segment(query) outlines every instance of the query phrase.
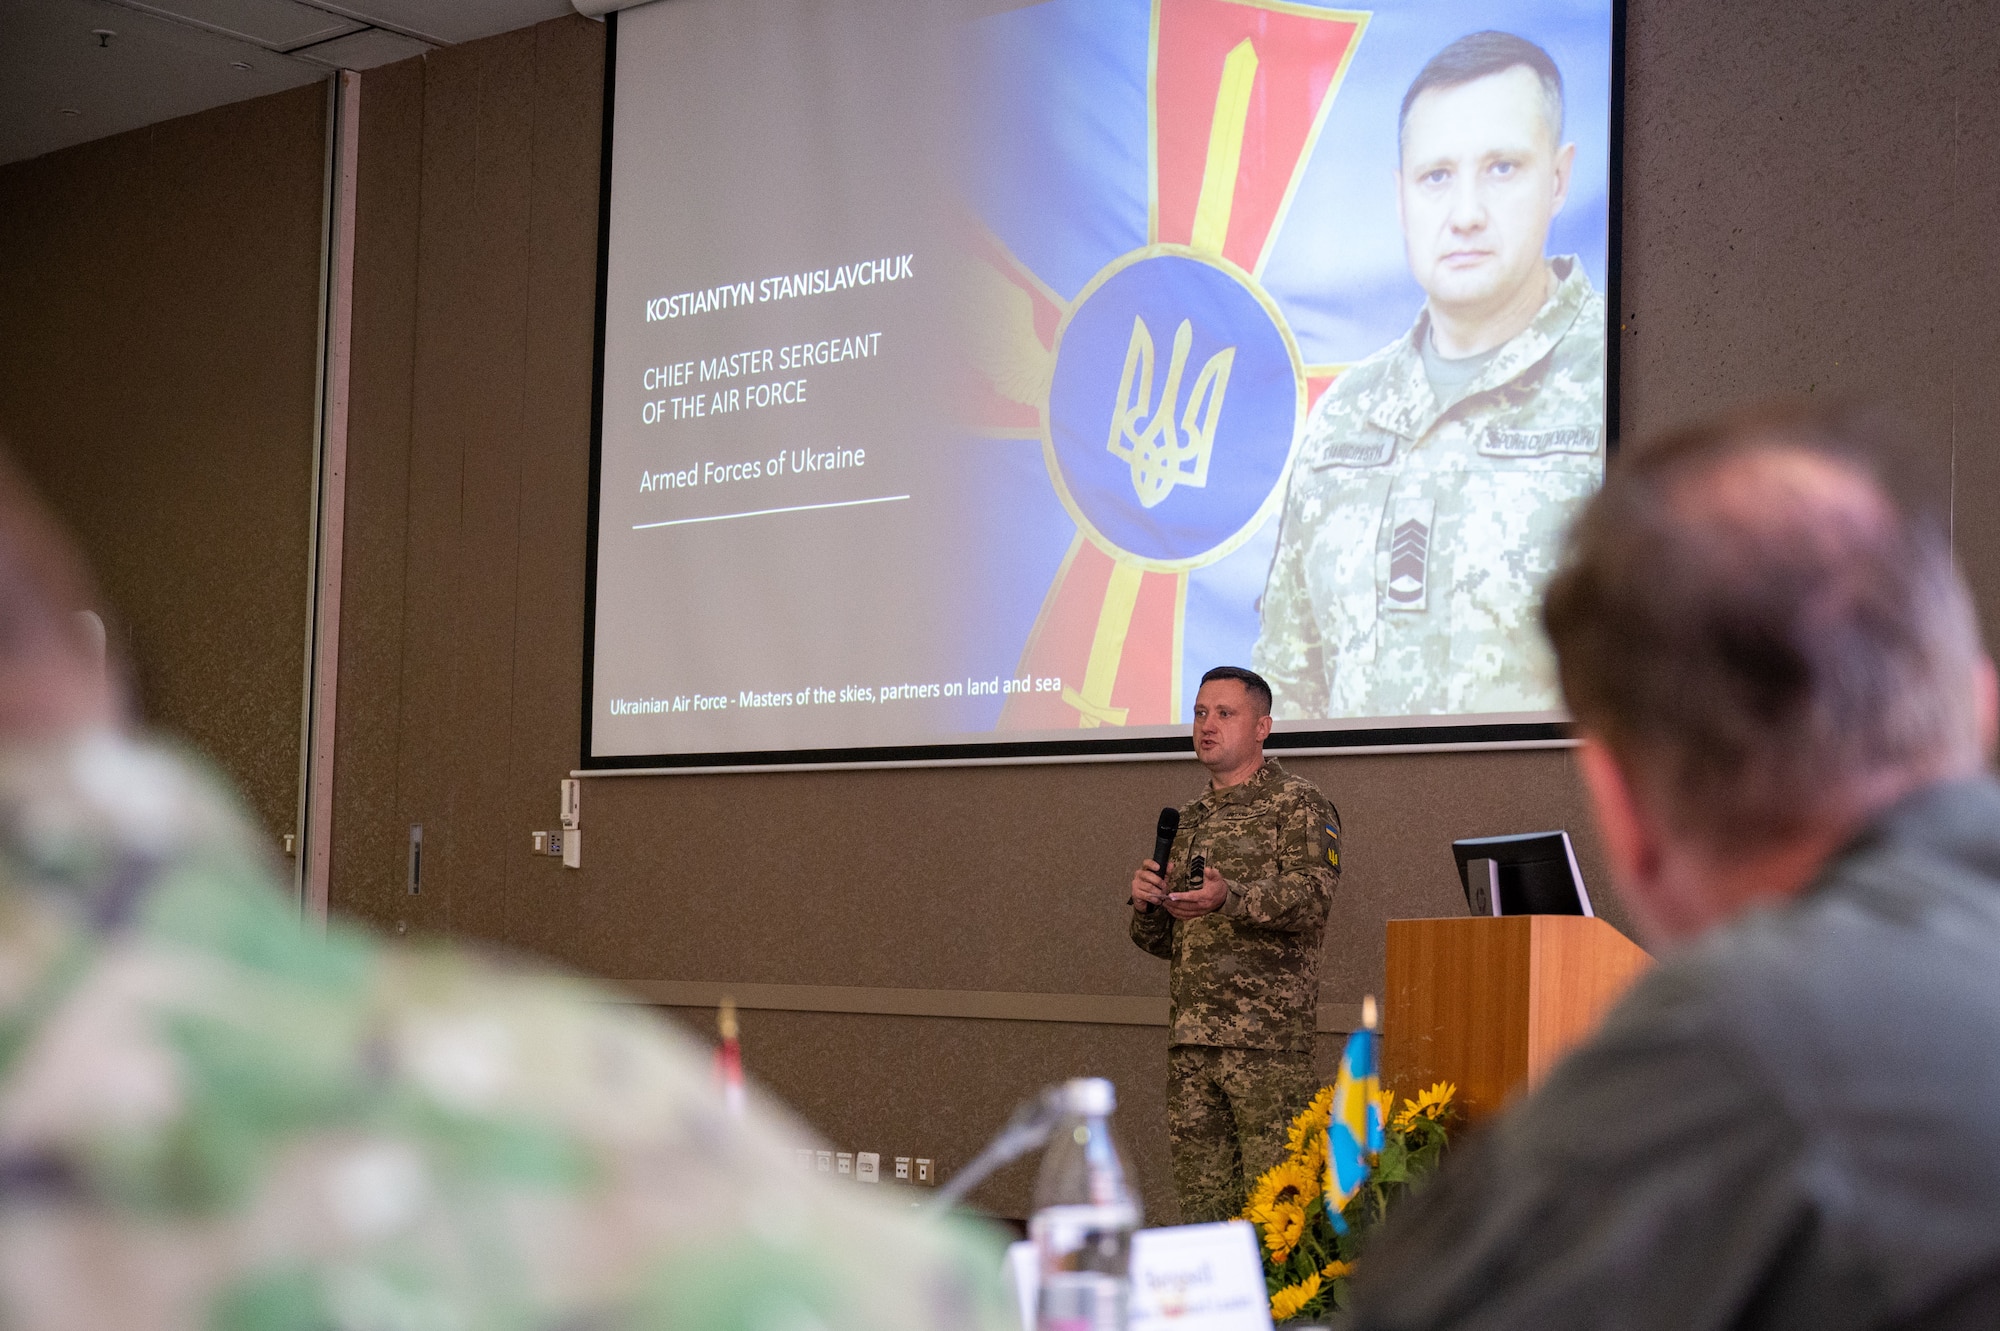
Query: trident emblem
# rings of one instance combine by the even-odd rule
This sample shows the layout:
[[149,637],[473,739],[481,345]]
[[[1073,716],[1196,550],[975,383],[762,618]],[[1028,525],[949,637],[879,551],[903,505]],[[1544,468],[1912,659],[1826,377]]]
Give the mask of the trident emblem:
[[1217,424],[1237,348],[1228,347],[1211,356],[1198,375],[1177,428],[1174,420],[1182,379],[1192,342],[1191,322],[1183,318],[1176,332],[1169,367],[1156,405],[1152,396],[1155,349],[1153,338],[1142,317],[1135,317],[1110,427],[1107,450],[1130,465],[1133,487],[1143,507],[1150,509],[1165,500],[1177,484],[1205,488]]

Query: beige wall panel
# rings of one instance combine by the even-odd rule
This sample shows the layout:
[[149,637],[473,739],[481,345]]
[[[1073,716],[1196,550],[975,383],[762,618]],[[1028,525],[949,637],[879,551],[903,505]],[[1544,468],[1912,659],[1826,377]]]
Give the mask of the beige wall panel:
[[[405,903],[413,929],[451,929],[460,841],[456,816],[486,775],[476,767],[455,767],[464,740],[459,702],[462,671],[481,667],[467,659],[492,643],[492,627],[475,622],[473,611],[491,604],[493,586],[510,593],[512,560],[484,568],[470,559],[469,469],[508,467],[512,441],[488,435],[493,410],[467,381],[486,359],[490,386],[504,398],[510,391],[504,377],[518,365],[492,363],[496,334],[484,323],[520,280],[519,271],[485,264],[493,232],[511,221],[507,190],[481,195],[480,144],[485,69],[521,40],[511,36],[426,57],[414,393],[409,458],[408,536],[399,782],[406,822],[424,827],[423,894]],[[480,722],[488,734],[504,709]],[[512,612],[502,601],[503,625]]]
[[510,778],[500,839],[507,937],[528,936],[561,909],[566,879],[575,876],[554,860],[525,854],[530,830],[557,826],[559,780],[575,762],[580,742],[583,621],[582,569],[587,546],[589,455],[572,441],[589,438],[595,329],[600,119],[583,108],[602,106],[603,36],[593,23],[561,23],[536,28],[532,208],[527,277],[528,318],[521,428],[517,644],[513,653],[513,725],[509,735]]
[[465,114],[451,114],[435,151],[463,156],[448,169],[465,180],[465,191],[445,199],[426,188],[424,270],[439,277],[426,283],[419,346],[421,416],[416,449],[456,458],[455,545],[448,558],[448,602],[426,627],[444,690],[434,785],[450,789],[439,878],[454,932],[504,937],[506,873],[527,843],[509,818],[514,665],[521,625],[518,580],[523,551],[519,523],[527,365],[535,115],[535,33],[530,29],[431,58],[432,106],[451,101]]
[[129,647],[145,715],[211,756],[243,791],[273,840],[294,826],[297,801],[325,146],[325,89],[311,86],[202,113],[0,169],[0,432],[83,544],[100,577],[115,631]]
[[1628,10],[1621,391],[1627,437],[1760,397],[1884,400],[1898,408],[1918,433],[1918,447],[1893,470],[1899,487],[1942,508],[1949,495],[1953,412],[1950,310],[1959,276],[1949,261],[1960,144],[1958,51],[1994,25],[1982,6],[1846,3],[1836,0],[1780,6],[1704,2],[1696,5],[1632,4]]

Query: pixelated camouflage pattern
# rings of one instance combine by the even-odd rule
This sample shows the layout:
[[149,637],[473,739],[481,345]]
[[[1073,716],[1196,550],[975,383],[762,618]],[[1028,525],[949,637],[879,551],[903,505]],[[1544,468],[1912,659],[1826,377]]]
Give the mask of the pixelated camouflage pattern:
[[[1481,714],[1555,710],[1560,706],[1551,657],[1537,626],[1538,601],[1568,525],[1603,479],[1606,307],[1575,258],[1552,260],[1557,288],[1527,329],[1508,342],[1455,398],[1438,401],[1420,358],[1428,315],[1403,338],[1342,373],[1314,410],[1293,471],[1252,662],[1274,688],[1274,715],[1290,719]],[[1420,595],[1399,601],[1391,590],[1399,530],[1413,546],[1411,521],[1425,526],[1426,566]]]
[[707,1053],[643,1010],[579,982],[499,968],[444,946],[393,949],[338,924],[321,936],[280,890],[254,834],[175,758],[103,737],[45,754],[0,751],[0,1325],[12,1331],[473,1331],[483,1329],[1013,1328],[997,1279],[999,1248],[965,1226],[913,1216],[872,1189],[801,1176],[791,1151],[812,1141],[767,1104],[733,1118],[713,1088]]
[[1313,784],[1268,759],[1254,776],[1238,785],[1212,790],[1182,808],[1180,829],[1171,852],[1175,890],[1186,890],[1186,866],[1199,854],[1229,882],[1228,896],[1217,912],[1177,922],[1163,909],[1133,912],[1131,935],[1140,948],[1170,960],[1171,1044],[1302,1051],[1312,1050],[1319,994],[1318,971],[1323,933],[1339,876],[1339,818],[1334,806]]
[[1167,1114],[1174,1180],[1183,1225],[1231,1219],[1242,1213],[1250,1184],[1285,1157],[1290,1122],[1309,1103],[1319,1084],[1310,1052],[1182,1045],[1170,1050]]

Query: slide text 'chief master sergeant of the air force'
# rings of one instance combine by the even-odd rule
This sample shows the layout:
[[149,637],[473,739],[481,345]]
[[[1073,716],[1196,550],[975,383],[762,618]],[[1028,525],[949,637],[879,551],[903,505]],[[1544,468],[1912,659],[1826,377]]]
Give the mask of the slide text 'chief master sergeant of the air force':
[[1344,372],[1315,408],[1293,473],[1253,661],[1273,687],[1281,719],[1545,711],[1557,707],[1553,675],[1534,625],[1538,597],[1570,520],[1601,481],[1604,452],[1605,306],[1575,257],[1544,258],[1547,234],[1568,193],[1576,145],[1562,143],[1562,76],[1543,48],[1509,33],[1481,32],[1456,40],[1433,57],[1413,82],[1402,104],[1397,197],[1407,259],[1428,300],[1409,333]]
[[[1167,866],[1145,860],[1133,875],[1131,937],[1140,948],[1170,961],[1169,1135],[1183,1224],[1228,1220],[1243,1210],[1247,1186],[1284,1156],[1290,1120],[1309,1102],[1317,1085],[1313,1063],[1322,940],[1339,871],[1339,813],[1314,784],[1264,757],[1261,746],[1271,730],[1269,688],[1252,671],[1220,666],[1204,675],[1195,703],[1194,736],[1197,756],[1211,776],[1206,792],[1183,808]],[[1196,856],[1205,862],[1199,888],[1189,884]]]

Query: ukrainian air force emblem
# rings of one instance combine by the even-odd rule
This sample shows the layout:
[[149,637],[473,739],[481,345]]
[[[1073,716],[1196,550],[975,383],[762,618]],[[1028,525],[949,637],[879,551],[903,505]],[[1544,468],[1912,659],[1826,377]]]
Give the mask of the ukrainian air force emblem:
[[1179,390],[1192,341],[1192,322],[1184,318],[1175,333],[1171,357],[1157,403],[1152,394],[1155,351],[1153,339],[1142,316],[1136,316],[1120,382],[1107,450],[1130,464],[1134,490],[1144,508],[1156,507],[1179,485],[1205,487],[1215,432],[1236,349],[1231,346],[1215,353],[1199,371],[1177,430],[1175,416],[1180,400]]
[[1154,0],[1148,26],[1131,28],[1131,39],[1148,43],[1145,244],[1111,259],[1067,299],[989,232],[974,245],[973,281],[983,311],[972,354],[985,382],[986,433],[1040,438],[1048,478],[1077,531],[1023,651],[1017,675],[1062,678],[1061,690],[1012,695],[1001,712],[1000,728],[1043,730],[1110,725],[1172,725],[1182,721],[1181,644],[1189,572],[1228,556],[1275,516],[1311,401],[1331,375],[1304,365],[1289,323],[1260,278],[1369,15],[1276,0]]
[[[1141,569],[1176,575],[1227,553],[1254,529],[1283,482],[1303,414],[1304,379],[1295,347],[1284,324],[1261,302],[1248,274],[1220,259],[1183,246],[1158,244],[1114,262],[1083,292],[1059,330],[1052,379],[1044,410],[1045,457],[1054,485],[1085,536],[1115,559]],[[1173,331],[1163,356],[1151,332],[1154,328]]]

